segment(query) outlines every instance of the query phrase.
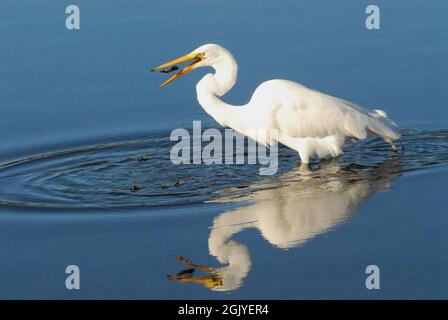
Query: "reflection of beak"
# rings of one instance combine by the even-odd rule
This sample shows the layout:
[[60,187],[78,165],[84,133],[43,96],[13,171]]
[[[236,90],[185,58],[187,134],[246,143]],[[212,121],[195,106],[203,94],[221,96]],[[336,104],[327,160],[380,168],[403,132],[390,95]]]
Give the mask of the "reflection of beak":
[[207,277],[186,276],[184,275],[168,275],[168,279],[172,281],[175,281],[185,283],[197,283],[202,285],[210,289],[216,288],[217,287],[221,287],[223,284],[223,277],[218,272],[217,274],[211,275]]
[[162,87],[178,78],[184,74],[192,70],[195,65],[204,59],[204,55],[201,53],[191,53],[179,58],[170,61],[155,68],[151,70],[151,72],[155,71],[159,71],[167,67],[169,67],[173,65],[178,64],[191,60],[193,60],[192,62],[176,74],[161,84],[160,87]]
[[[176,257],[177,260],[191,268],[180,272],[175,275],[168,275],[169,280],[181,282],[186,283],[198,283],[203,285],[208,288],[212,289],[223,285],[223,277],[220,271],[200,264],[195,263],[183,257],[177,256]],[[194,276],[195,268],[203,271],[208,275],[203,277],[198,276]]]

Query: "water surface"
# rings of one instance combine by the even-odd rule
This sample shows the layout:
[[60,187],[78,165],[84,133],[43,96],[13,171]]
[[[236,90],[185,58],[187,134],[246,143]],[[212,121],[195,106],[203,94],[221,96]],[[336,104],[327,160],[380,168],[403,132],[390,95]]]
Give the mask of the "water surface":
[[[2,43],[0,73],[0,298],[185,298],[229,299],[246,298],[448,298],[448,272],[447,240],[448,175],[447,42],[447,2],[441,1],[376,1],[381,10],[381,30],[367,31],[364,26],[366,1],[327,2],[321,1],[288,1],[280,6],[277,1],[196,3],[185,1],[148,2],[76,1],[81,10],[81,31],[65,30],[65,4],[58,1],[10,1],[0,3],[0,39]],[[400,126],[403,136],[398,153],[391,150],[382,140],[374,138],[346,145],[344,154],[339,160],[313,163],[309,171],[298,166],[295,152],[280,148],[279,172],[270,178],[258,175],[259,166],[239,165],[171,165],[169,133],[176,128],[191,129],[193,120],[203,120],[203,127],[220,127],[198,107],[193,86],[205,72],[198,70],[160,90],[157,86],[166,78],[147,72],[154,66],[185,53],[206,42],[218,42],[232,51],[239,63],[238,85],[223,98],[230,103],[245,104],[258,84],[271,78],[286,78],[369,107],[385,109]],[[70,291],[65,289],[65,266],[76,263],[81,269],[81,291]],[[365,288],[365,268],[372,263],[381,268],[381,290],[370,291]]]

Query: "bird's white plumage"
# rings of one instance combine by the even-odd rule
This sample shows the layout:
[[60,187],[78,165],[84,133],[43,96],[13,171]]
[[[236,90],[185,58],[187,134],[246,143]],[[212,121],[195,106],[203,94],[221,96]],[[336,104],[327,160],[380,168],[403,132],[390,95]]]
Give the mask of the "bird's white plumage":
[[202,54],[205,58],[194,66],[194,68],[209,66],[215,69],[215,73],[209,73],[200,80],[196,88],[199,103],[217,122],[224,126],[230,127],[257,140],[262,143],[269,144],[253,134],[253,130],[278,130],[278,141],[298,152],[303,163],[308,163],[311,156],[322,158],[329,156],[335,157],[342,153],[343,144],[347,138],[364,139],[369,135],[381,136],[393,146],[393,140],[399,139],[400,135],[394,122],[388,119],[386,113],[381,110],[368,111],[353,103],[308,88],[295,82],[277,79],[264,82],[255,91],[248,104],[241,106],[233,106],[224,102],[219,98],[232,88],[237,78],[237,64],[232,54],[224,48],[215,44],[208,44],[195,49],[191,54]]

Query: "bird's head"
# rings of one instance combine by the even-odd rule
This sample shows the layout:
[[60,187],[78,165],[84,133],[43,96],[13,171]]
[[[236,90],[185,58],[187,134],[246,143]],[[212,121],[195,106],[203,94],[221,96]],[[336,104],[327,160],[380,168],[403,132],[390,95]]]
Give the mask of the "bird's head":
[[[224,48],[216,44],[206,44],[201,46],[187,54],[179,58],[172,60],[157,67],[151,70],[151,72],[160,71],[165,73],[169,73],[178,69],[176,65],[186,62],[190,62],[187,66],[182,69],[177,73],[167,80],[160,85],[160,88],[171,82],[175,80],[181,76],[194,69],[200,67],[212,66],[219,62],[220,60],[228,51]],[[172,68],[168,70],[163,70],[169,67]]]

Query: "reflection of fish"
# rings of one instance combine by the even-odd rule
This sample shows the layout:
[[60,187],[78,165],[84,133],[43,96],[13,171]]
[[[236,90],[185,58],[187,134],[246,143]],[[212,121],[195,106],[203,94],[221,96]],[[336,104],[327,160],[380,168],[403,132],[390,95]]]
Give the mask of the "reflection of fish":
[[226,291],[233,290],[241,286],[251,267],[251,260],[247,246],[229,239],[235,234],[249,228],[257,228],[265,239],[274,246],[285,249],[304,244],[307,240],[327,231],[346,220],[355,213],[357,207],[372,194],[379,190],[388,188],[391,180],[398,175],[399,162],[395,159],[391,159],[377,166],[354,171],[352,167],[342,168],[337,161],[321,164],[321,168],[315,172],[300,167],[284,174],[279,178],[282,186],[275,189],[263,190],[250,195],[250,199],[255,201],[255,204],[224,213],[215,218],[208,241],[210,254],[216,257],[218,261],[226,266],[219,268],[211,268],[191,262],[184,258],[179,259],[182,263],[205,272],[207,276],[199,277],[192,274],[175,276],[169,276],[172,281],[200,283],[216,291]]

